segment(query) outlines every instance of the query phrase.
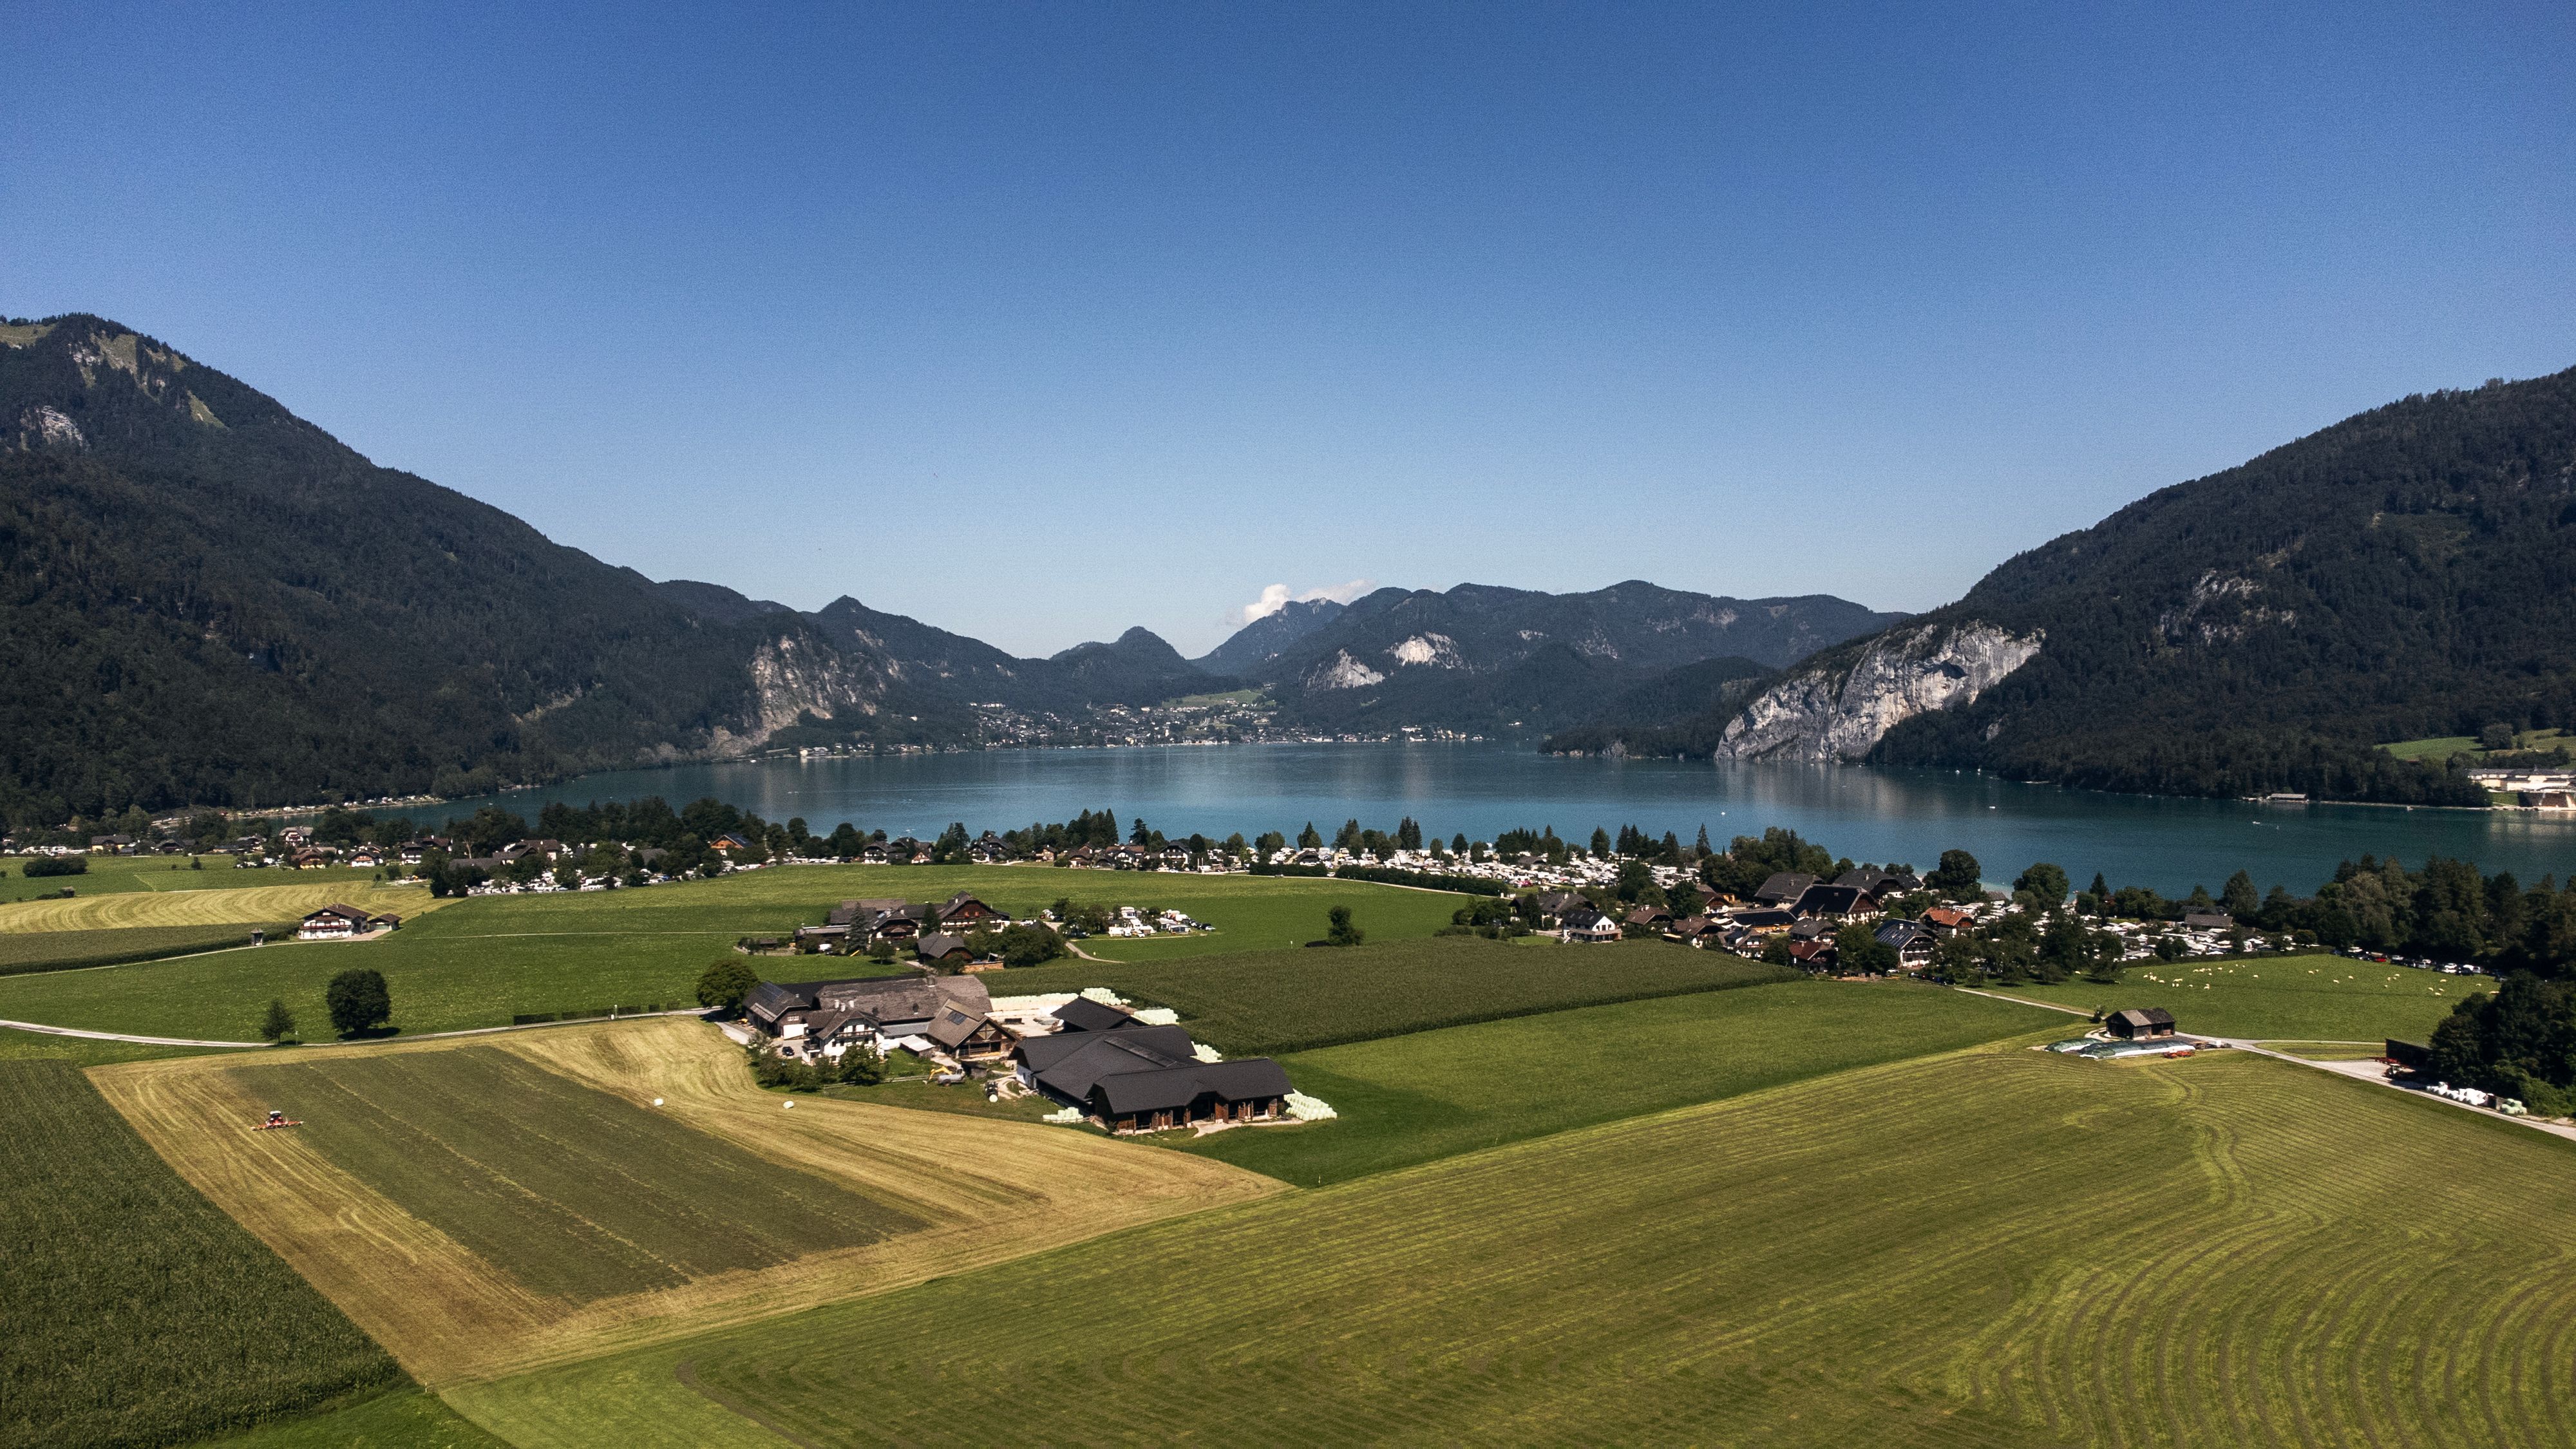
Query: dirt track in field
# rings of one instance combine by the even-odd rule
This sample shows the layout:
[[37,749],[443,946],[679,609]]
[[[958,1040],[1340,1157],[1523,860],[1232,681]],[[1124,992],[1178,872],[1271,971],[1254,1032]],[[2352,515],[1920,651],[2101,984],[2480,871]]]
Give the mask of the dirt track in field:
[[[410,1373],[432,1387],[481,1380],[921,1282],[1187,1212],[1284,1190],[1282,1183],[1212,1161],[1061,1128],[821,1099],[788,1100],[752,1087],[738,1051],[714,1028],[693,1020],[650,1019],[480,1039],[601,1090],[662,1107],[689,1125],[771,1159],[833,1178],[930,1221],[931,1227],[862,1247],[811,1255],[775,1268],[729,1272],[579,1306],[532,1292],[450,1237],[330,1163],[295,1131],[248,1131],[264,1108],[228,1070],[242,1060],[231,1056],[120,1064],[91,1072],[101,1091],[188,1180],[261,1237],[390,1350]],[[454,1042],[390,1047],[298,1050],[295,1061],[318,1065],[356,1050],[452,1050]]]

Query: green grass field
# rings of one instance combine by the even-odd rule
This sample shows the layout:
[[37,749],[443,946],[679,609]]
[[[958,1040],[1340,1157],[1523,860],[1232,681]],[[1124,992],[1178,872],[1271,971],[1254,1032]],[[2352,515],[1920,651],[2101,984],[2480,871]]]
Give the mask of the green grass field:
[[1194,1036],[1231,1055],[1276,1054],[1533,1013],[1796,979],[1796,971],[1662,942],[1624,942],[1613,945],[1522,947],[1467,936],[1348,948],[1296,949],[1118,966],[1083,961],[1061,962],[986,978],[996,992],[1060,991],[1105,984],[1132,1000],[1169,1006],[1181,1012]]
[[[236,925],[141,927],[25,933],[0,933],[0,975],[145,961],[248,944],[253,928]],[[266,927],[272,937],[292,930],[292,923],[281,922]]]
[[1341,1116],[1323,1123],[1232,1130],[1200,1138],[1159,1139],[1303,1186],[1318,1186],[1551,1133],[1738,1095],[1832,1072],[1951,1050],[2051,1026],[2051,1012],[1911,983],[1849,984],[1799,981],[1516,1018],[1293,1054],[1284,1061],[1298,1090],[1328,1101]]
[[249,1233],[219,1211],[155,1155],[77,1070],[65,1061],[0,1062],[0,1278],[0,1445],[65,1446],[184,1443],[402,1381],[393,1360]]
[[313,1064],[259,1060],[230,1072],[257,1099],[306,1122],[299,1134],[328,1160],[488,1260],[532,1291],[576,1302],[664,1287],[725,1270],[766,1268],[809,1252],[863,1245],[922,1225],[918,1219],[816,1176],[774,1163],[622,1097],[592,1089],[490,1046],[336,1059]]
[[[2472,735],[2427,738],[2381,744],[2380,748],[2401,759],[2443,762],[2458,756],[2482,757],[2487,754]],[[2521,732],[2517,738],[2517,749],[2544,750],[2565,745],[2568,741],[2560,729],[2552,728]]]
[[496,1438],[454,1412],[434,1395],[411,1388],[298,1419],[276,1423],[211,1442],[210,1449],[506,1449],[506,1441]]
[[2265,959],[2132,965],[2116,987],[2078,981],[2058,985],[1997,988],[2008,994],[2086,1010],[2162,1006],[2174,1012],[2180,1030],[2239,1038],[2317,1041],[2377,1041],[2391,1036],[2420,1042],[2457,1003],[2476,991],[2496,989],[2489,977],[2458,977],[2328,955]]
[[[412,1034],[508,1024],[516,1014],[692,1002],[696,975],[745,935],[785,935],[798,924],[819,922],[834,901],[858,895],[940,900],[959,889],[974,890],[1000,909],[1032,913],[1062,895],[1115,904],[1169,904],[1221,926],[1220,933],[1168,942],[1097,942],[1146,953],[1213,955],[1250,949],[1284,920],[1309,920],[1319,935],[1328,905],[1348,901],[1380,939],[1426,938],[1456,908],[1457,896],[1329,881],[982,867],[794,867],[636,890],[474,898],[419,916],[386,939],[357,943],[278,943],[253,951],[111,969],[0,978],[0,1018],[146,1035],[249,1041],[269,999],[283,999],[309,1037],[325,1031],[324,987],[336,972],[360,964],[384,972],[393,995],[395,1025]],[[760,958],[757,968],[776,979],[809,979],[901,969],[832,958]],[[0,950],[21,939],[29,951],[88,949],[47,943],[96,932],[0,934]]]
[[[2122,1067],[2006,1050],[1862,1070],[1158,1225],[859,1303],[453,1393],[462,1411],[522,1444],[727,1442],[725,1405],[805,1442],[965,1445],[1043,1436],[1052,1442],[1343,1443],[1361,1441],[1975,1445],[2556,1446],[2574,1419],[2576,1161],[2566,1143],[2285,1063],[2236,1056]],[[926,1326],[976,1322],[1005,1303],[1007,1332],[931,1332]]]

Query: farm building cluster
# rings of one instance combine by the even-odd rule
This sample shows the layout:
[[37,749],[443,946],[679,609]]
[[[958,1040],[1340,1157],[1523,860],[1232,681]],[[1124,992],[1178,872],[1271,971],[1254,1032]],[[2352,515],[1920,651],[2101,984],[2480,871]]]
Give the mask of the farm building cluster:
[[799,983],[759,983],[744,1000],[746,1023],[770,1052],[819,1064],[837,1062],[846,1051],[907,1051],[945,1069],[953,1081],[975,1074],[1054,1101],[1061,1110],[1051,1121],[1089,1121],[1110,1132],[1129,1133],[1307,1120],[1332,1115],[1322,1104],[1294,1093],[1284,1068],[1266,1056],[1229,1060],[1192,1038],[1167,1009],[1132,1010],[1106,990],[995,999],[979,976],[914,976]]
[[298,941],[332,941],[370,938],[390,933],[401,926],[401,916],[388,913],[374,913],[346,904],[331,904],[315,910],[302,918],[295,933]]

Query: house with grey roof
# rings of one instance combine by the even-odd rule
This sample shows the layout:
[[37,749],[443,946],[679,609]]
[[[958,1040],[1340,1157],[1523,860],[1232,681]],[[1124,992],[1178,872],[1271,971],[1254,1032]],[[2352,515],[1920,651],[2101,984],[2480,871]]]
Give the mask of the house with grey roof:
[[1284,1068],[1269,1058],[1200,1062],[1185,1027],[1136,1024],[1107,1030],[1074,1030],[1022,1040],[1014,1051],[1022,1081],[1051,1098],[1081,1110],[1101,1126],[1116,1132],[1146,1132],[1202,1123],[1276,1121],[1284,1114],[1290,1087]]

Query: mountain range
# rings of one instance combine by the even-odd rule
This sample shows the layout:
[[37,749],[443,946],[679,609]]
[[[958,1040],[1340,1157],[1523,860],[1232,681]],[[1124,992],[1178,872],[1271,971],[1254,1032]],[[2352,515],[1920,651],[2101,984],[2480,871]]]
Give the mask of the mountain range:
[[506,512],[361,456],[257,390],[118,323],[79,314],[0,324],[0,672],[0,814],[16,824],[185,805],[253,806],[416,793],[459,795],[592,770],[797,745],[976,744],[998,710],[1027,722],[1032,739],[1100,710],[1254,686],[1267,692],[1283,728],[1387,731],[1406,724],[1501,730],[1562,725],[1666,670],[1724,654],[1774,668],[1897,619],[1830,596],[1739,601],[1634,584],[1567,596],[1470,585],[1439,593],[1384,588],[1350,604],[1289,603],[1193,663],[1143,628],[1036,660],[844,597],[810,614],[700,580],[655,581],[551,541]]
[[2383,801],[2484,803],[2473,781],[2375,749],[2378,742],[2474,733],[2492,722],[2527,728],[2576,725],[2576,369],[2530,380],[2412,396],[2348,419],[2223,472],[2171,486],[1996,567],[1956,603],[1817,652],[1746,698],[1682,701],[1662,715],[1606,717],[1554,737],[1552,748],[1713,755],[1722,759],[1848,760],[1986,770],[2020,778],[2123,791],[2233,795],[2280,791]]

